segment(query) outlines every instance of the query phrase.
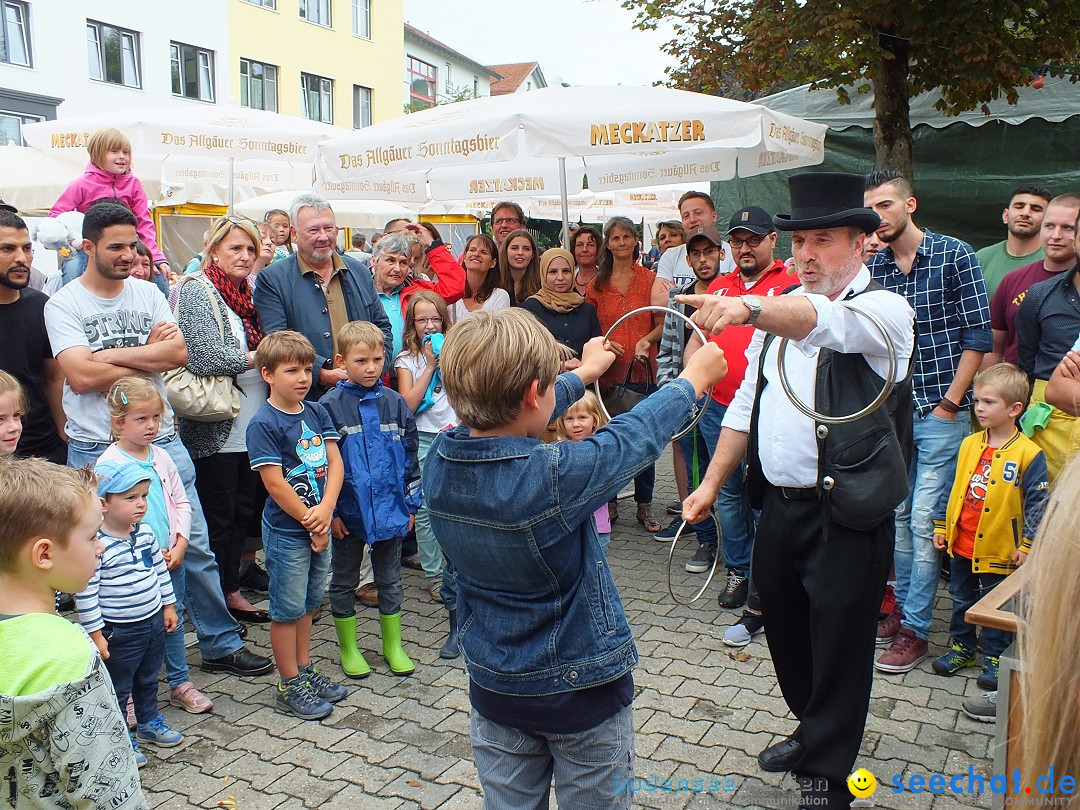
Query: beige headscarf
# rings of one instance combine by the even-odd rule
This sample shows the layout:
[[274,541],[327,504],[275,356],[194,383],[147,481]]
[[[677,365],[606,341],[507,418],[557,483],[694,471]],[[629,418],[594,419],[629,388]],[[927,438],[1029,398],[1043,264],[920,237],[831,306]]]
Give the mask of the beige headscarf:
[[547,271],[552,260],[558,258],[566,259],[572,271],[575,263],[572,253],[558,247],[548,249],[542,254],[540,262],[540,271],[541,291],[529,297],[538,300],[546,309],[559,313],[569,313],[584,303],[584,299],[572,286],[570,291],[562,293],[554,291],[548,286]]

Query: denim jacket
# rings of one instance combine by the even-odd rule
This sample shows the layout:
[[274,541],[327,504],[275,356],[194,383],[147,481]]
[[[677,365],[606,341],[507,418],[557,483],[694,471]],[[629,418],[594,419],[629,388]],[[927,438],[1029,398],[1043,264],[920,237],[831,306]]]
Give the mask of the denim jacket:
[[[425,499],[434,532],[456,572],[461,643],[471,679],[485,689],[509,695],[538,696],[580,690],[614,681],[631,670],[639,659],[615,584],[598,540],[592,515],[638,473],[653,464],[678,430],[687,423],[695,402],[690,383],[675,380],[584,441],[547,444],[523,436],[471,437],[465,425],[440,433],[430,448],[423,473]],[[575,374],[562,374],[555,383],[554,420],[582,395],[585,387]]]

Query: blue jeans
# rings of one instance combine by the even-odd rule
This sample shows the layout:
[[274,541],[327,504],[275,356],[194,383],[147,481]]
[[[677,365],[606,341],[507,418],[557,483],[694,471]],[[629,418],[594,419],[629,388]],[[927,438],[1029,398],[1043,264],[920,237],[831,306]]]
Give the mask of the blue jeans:
[[88,263],[88,255],[81,249],[76,249],[63,260],[61,267],[61,276],[62,286],[67,284],[79,277],[84,273]]
[[[192,522],[191,535],[184,561],[186,580],[185,608],[190,615],[197,633],[203,659],[214,659],[227,656],[243,647],[243,642],[237,634],[237,624],[229,612],[222,593],[216,560],[209,547],[209,539],[203,511],[194,485],[195,473],[190,456],[176,434],[156,440],[155,446],[167,452],[177,467],[192,509]],[[68,445],[68,466],[75,467],[93,466],[110,443],[70,439]]]
[[[429,511],[422,504],[415,517],[415,531],[420,561],[426,577],[431,578],[437,577],[442,573],[443,565],[443,554],[436,537],[431,527]],[[418,462],[422,470],[430,446],[438,434],[420,431],[418,435]]]
[[298,621],[307,613],[320,607],[327,589],[327,580],[331,563],[331,553],[329,548],[316,554],[311,547],[311,537],[306,532],[302,534],[291,534],[274,528],[263,521],[263,537],[267,569],[270,576],[269,595],[269,612],[272,622],[289,623]]
[[[950,625],[950,633],[954,641],[970,651],[975,652],[977,641],[977,628],[965,621],[965,613],[981,598],[1004,580],[1006,575],[987,573],[973,573],[971,559],[953,555],[950,561],[950,592],[952,599],[952,611]],[[984,626],[982,633],[984,653],[985,657],[999,657],[1012,641],[1013,633]]]
[[589,730],[570,734],[543,733],[531,734],[489,720],[474,710],[471,714],[471,741],[476,765],[484,793],[484,810],[539,810],[548,808],[553,775],[558,807],[577,808],[629,808],[632,803],[631,785],[635,754],[632,706],[627,706],[608,720]]
[[[681,448],[691,491],[699,486],[706,470],[711,456],[710,448],[707,444],[699,426],[692,431],[678,440]],[[696,534],[698,542],[716,546],[719,541],[716,530],[716,525],[711,518],[706,518],[698,523],[689,525]]]
[[171,581],[176,598],[174,606],[178,619],[177,627],[173,631],[165,633],[165,661],[167,676],[170,688],[175,688],[190,680],[190,675],[186,655],[184,609],[183,602],[186,586],[185,566],[181,564],[178,568],[170,572]]
[[923,639],[928,639],[932,621],[932,609],[940,574],[940,554],[933,546],[932,514],[942,494],[952,487],[960,444],[970,432],[968,412],[963,410],[955,419],[943,419],[931,414],[921,417],[916,416],[913,427],[913,446],[909,474],[909,498],[897,509],[894,559],[897,605],[903,612],[902,624]]
[[157,682],[165,651],[165,634],[163,620],[163,611],[159,609],[156,614],[143,620],[127,623],[105,624],[102,631],[108,643],[109,656],[105,663],[115,689],[119,705],[122,712],[130,695],[132,699],[136,718],[140,725],[151,721],[158,715],[157,692]]
[[[721,532],[723,561],[726,567],[744,576],[749,576],[755,530],[755,518],[744,491],[745,467],[741,461],[735,471],[719,490],[716,507]],[[719,440],[722,424],[727,408],[714,400],[710,403],[698,426],[708,455],[703,459],[699,458],[699,469],[706,469]],[[684,445],[684,458],[687,458],[688,448]],[[690,445],[689,452],[692,457],[694,445]]]

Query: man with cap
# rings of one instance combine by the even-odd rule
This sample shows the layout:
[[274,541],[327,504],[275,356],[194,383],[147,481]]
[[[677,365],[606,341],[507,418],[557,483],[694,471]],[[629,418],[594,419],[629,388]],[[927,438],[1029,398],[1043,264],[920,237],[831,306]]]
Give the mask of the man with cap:
[[[716,335],[733,326],[756,327],[747,354],[748,371],[727,411],[712,461],[701,486],[684,503],[684,518],[694,522],[707,515],[722,485],[746,458],[746,489],[752,506],[761,509],[753,553],[754,576],[767,622],[765,632],[781,691],[799,724],[791,736],[762,751],[757,760],[764,770],[793,772],[799,779],[805,806],[848,807],[853,796],[843,786],[859,752],[871,690],[877,614],[892,553],[895,508],[905,495],[905,464],[897,434],[910,420],[908,367],[913,348],[913,313],[904,298],[873,283],[860,258],[866,235],[877,230],[879,215],[862,206],[863,177],[839,173],[809,173],[789,177],[793,213],[772,218],[775,227],[792,233],[793,253],[802,285],[787,295],[683,296],[681,301],[699,307],[693,320]],[[898,383],[887,404],[859,420],[835,424],[819,423],[800,412],[782,389],[778,362],[780,339],[787,338],[785,368],[794,396],[827,415],[846,415],[863,408],[882,388],[894,350]]]

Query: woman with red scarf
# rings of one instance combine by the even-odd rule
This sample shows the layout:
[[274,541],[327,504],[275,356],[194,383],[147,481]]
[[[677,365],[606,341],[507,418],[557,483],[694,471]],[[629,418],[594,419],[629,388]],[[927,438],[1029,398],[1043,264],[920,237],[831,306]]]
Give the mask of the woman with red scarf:
[[240,413],[233,419],[217,422],[203,422],[177,418],[178,434],[193,458],[196,472],[196,487],[207,522],[211,547],[217,559],[222,587],[230,612],[239,621],[268,622],[267,612],[255,608],[240,592],[240,563],[252,514],[261,507],[258,496],[259,478],[250,468],[245,440],[248,423],[267,398],[267,387],[254,365],[255,350],[263,336],[253,301],[249,276],[259,257],[262,241],[254,221],[228,216],[219,221],[210,236],[199,273],[184,278],[176,306],[177,321],[188,348],[188,370],[197,375],[231,375],[242,393]]

